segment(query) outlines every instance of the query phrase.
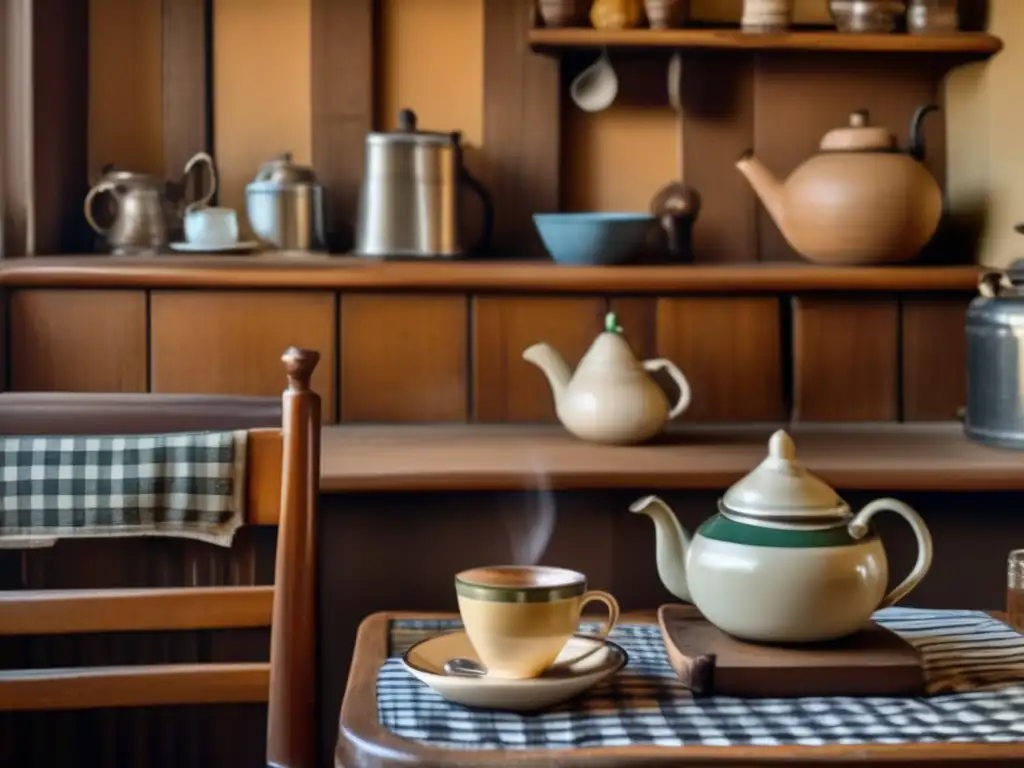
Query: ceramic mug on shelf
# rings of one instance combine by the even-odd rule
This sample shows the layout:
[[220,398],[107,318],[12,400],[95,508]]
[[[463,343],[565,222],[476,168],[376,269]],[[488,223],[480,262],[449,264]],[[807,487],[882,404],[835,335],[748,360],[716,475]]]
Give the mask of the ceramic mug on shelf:
[[[605,605],[609,615],[595,639],[605,639],[618,620],[619,606],[614,597],[606,592],[587,589],[586,577],[581,573],[563,568],[540,566],[494,566],[476,568],[459,573],[455,579],[460,614],[470,643],[490,676],[512,679],[536,678],[553,664],[570,639],[578,630],[582,608],[587,602],[598,601]],[[565,663],[578,661],[601,647],[597,645],[580,656]]]
[[237,245],[239,236],[239,229],[236,210],[229,208],[204,206],[191,208],[186,211],[184,218],[184,229],[186,241],[193,246],[209,246],[212,250]]

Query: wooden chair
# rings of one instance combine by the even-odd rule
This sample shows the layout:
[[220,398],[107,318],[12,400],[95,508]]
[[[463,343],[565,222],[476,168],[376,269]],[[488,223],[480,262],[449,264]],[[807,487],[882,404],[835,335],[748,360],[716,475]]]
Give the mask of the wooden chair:
[[268,702],[267,765],[288,768],[313,768],[316,751],[315,603],[316,527],[320,456],[320,398],[310,389],[310,379],[320,357],[317,352],[291,348],[283,356],[287,377],[280,429],[251,429],[248,436],[246,482],[246,523],[278,525],[274,586],[97,590],[0,591],[0,635],[39,635],[134,631],[207,630],[271,626],[270,663],[218,663],[30,669],[0,672],[0,711],[81,709],[189,704]]

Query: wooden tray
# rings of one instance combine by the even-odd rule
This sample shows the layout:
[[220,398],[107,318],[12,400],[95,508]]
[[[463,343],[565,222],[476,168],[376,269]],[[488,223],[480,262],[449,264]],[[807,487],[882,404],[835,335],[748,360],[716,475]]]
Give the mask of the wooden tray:
[[894,633],[872,622],[865,630],[842,640],[797,648],[752,644],[735,639],[712,625],[692,605],[666,604],[658,609],[658,620],[671,666],[695,696],[725,695],[750,698],[849,695],[913,696],[923,693],[924,678],[921,660],[913,647]]

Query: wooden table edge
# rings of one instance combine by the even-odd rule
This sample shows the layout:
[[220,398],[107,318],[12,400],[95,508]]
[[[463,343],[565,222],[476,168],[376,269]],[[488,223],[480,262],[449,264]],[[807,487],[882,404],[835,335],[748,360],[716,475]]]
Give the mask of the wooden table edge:
[[[371,613],[359,626],[348,680],[340,711],[335,768],[387,768],[417,764],[435,766],[496,766],[501,765],[588,766],[693,765],[736,766],[757,765],[899,763],[912,765],[931,760],[943,763],[1024,765],[1024,744],[963,743],[879,745],[844,745],[756,747],[752,746],[714,747],[698,745],[677,748],[646,746],[528,750],[450,750],[422,745],[394,734],[378,722],[376,694],[377,674],[389,653],[389,626],[392,621],[409,619],[431,621],[458,619],[458,614],[442,612],[391,612]],[[656,611],[623,614],[620,623],[656,623]],[[994,618],[1005,620],[1004,613],[989,611]]]

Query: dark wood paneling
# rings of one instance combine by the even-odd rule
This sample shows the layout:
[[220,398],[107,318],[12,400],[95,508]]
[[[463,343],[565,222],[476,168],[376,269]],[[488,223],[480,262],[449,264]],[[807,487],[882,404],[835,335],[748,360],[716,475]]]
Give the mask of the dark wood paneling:
[[609,311],[615,312],[623,335],[629,343],[636,356],[642,360],[657,356],[657,323],[656,316],[657,300],[651,298],[629,297],[609,297],[608,304]]
[[144,291],[28,289],[13,292],[10,297],[10,389],[21,391],[142,392],[147,390],[146,296]]
[[340,315],[340,412],[342,421],[425,422],[464,421],[468,420],[468,299],[462,295],[413,296],[397,294],[347,294],[342,297]]
[[373,129],[375,70],[375,10],[378,4],[372,0],[310,0],[310,15],[312,138],[312,163],[326,189],[327,207],[326,223],[331,250],[344,251],[350,249],[359,189],[363,175],[365,134]]
[[[162,0],[162,55],[163,133],[165,171],[168,178],[179,178],[188,160],[198,151],[210,151],[212,146],[212,123],[211,94],[209,86],[211,73],[210,24],[212,14],[208,0]],[[194,183],[201,186],[209,182],[198,178]],[[197,196],[194,190],[188,199],[193,199]]]
[[793,346],[794,418],[807,421],[891,421],[898,419],[898,308],[896,300],[882,299],[870,300],[814,299],[793,299]]
[[[6,713],[0,720],[0,764],[62,768],[86,764],[108,768],[135,765],[168,768],[185,765],[233,768],[263,764],[265,752],[266,705],[234,705],[230,706],[171,707],[63,712]],[[0,549],[0,590],[267,585],[272,583],[276,528],[243,528],[230,550],[196,542],[157,538],[63,541],[51,549],[19,551]],[[219,661],[267,661],[268,633],[267,629],[204,632],[144,633],[106,633],[78,636],[0,637],[0,667],[7,669],[70,666]]]
[[782,379],[780,319],[778,299],[772,298],[675,298],[657,300],[657,355],[672,360],[688,379],[693,393],[691,405],[681,417],[683,421],[775,421],[785,418]]
[[957,409],[966,404],[966,311],[970,297],[941,299],[904,299],[901,304],[902,418],[907,421],[946,421],[956,418]]
[[[758,55],[755,76],[753,112],[756,117],[754,124],[754,148],[759,159],[782,178],[815,153],[824,134],[831,129],[847,125],[850,113],[861,108],[869,109],[871,124],[889,127],[902,146],[906,146],[908,125],[916,107],[924,103],[940,103],[941,77],[931,61],[879,54],[870,56],[832,55],[809,58],[805,55],[774,53]],[[800,258],[789,246],[763,206],[758,206],[760,257],[764,261],[794,260]],[[945,117],[942,113],[926,117],[927,165],[944,186],[945,176]]]
[[328,292],[198,292],[154,291],[151,297],[151,390],[155,392],[191,394],[279,395],[285,384],[280,362],[282,350],[294,346],[315,350],[321,354],[321,361],[313,377],[313,389],[322,396],[324,423],[334,422],[336,410],[336,359],[337,339],[336,296]]
[[558,59],[532,54],[526,41],[526,33],[533,25],[535,0],[484,0],[484,146],[486,169],[485,180],[494,201],[495,221],[492,251],[522,257],[541,255],[545,253],[533,226],[532,213],[556,211],[559,203],[560,133],[560,81]]
[[35,0],[32,4],[32,150],[34,178],[33,201],[35,254],[64,254],[89,251],[93,239],[82,214],[82,201],[88,189],[87,151],[89,48],[89,3],[78,0]]
[[691,51],[684,56],[681,91],[684,114],[682,125],[682,179],[700,192],[703,204],[693,235],[694,259],[699,262],[757,261],[758,256],[757,212],[755,196],[749,184],[732,166],[742,153],[754,146],[754,68],[752,55],[733,52],[707,52]]
[[522,358],[522,352],[537,342],[547,342],[561,355],[572,370],[603,328],[602,318],[606,307],[604,298],[494,297],[473,297],[472,304],[473,397],[475,420],[483,422],[514,422],[557,421],[553,396],[543,372]]

